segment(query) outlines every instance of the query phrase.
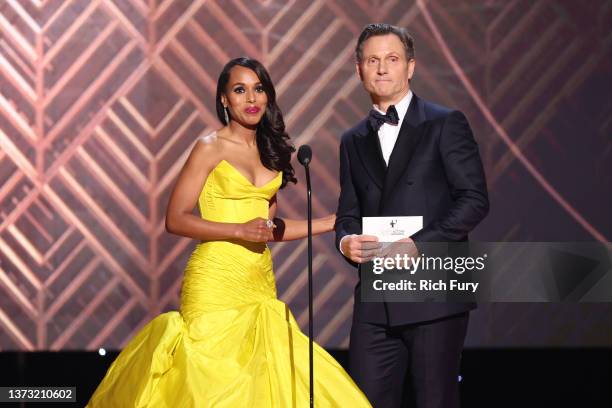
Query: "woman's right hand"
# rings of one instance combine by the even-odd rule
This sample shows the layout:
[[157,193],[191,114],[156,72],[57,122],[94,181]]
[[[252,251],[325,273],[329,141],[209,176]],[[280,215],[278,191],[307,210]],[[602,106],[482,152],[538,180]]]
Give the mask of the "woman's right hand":
[[273,231],[274,225],[271,229],[267,225],[267,220],[259,217],[238,225],[237,238],[247,241],[254,242],[267,242],[273,240]]

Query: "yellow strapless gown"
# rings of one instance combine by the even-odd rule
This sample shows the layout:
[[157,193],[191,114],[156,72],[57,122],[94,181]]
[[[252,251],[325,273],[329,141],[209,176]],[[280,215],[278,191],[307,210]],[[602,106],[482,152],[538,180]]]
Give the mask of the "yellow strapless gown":
[[[287,305],[277,299],[271,254],[267,245],[240,241],[209,241],[198,244],[187,263],[181,294],[181,310],[161,314],[146,325],[128,344],[113,363],[89,402],[87,407],[229,407],[236,408],[259,407],[308,407],[309,400],[308,338],[300,330]],[[227,161],[223,160],[210,173],[199,198],[199,207],[202,218],[212,221],[242,223],[257,217],[268,218],[270,200],[278,190],[282,179],[281,173],[262,187],[254,186]],[[371,407],[366,398],[339,364],[323,348],[314,344],[315,402],[316,407]]]

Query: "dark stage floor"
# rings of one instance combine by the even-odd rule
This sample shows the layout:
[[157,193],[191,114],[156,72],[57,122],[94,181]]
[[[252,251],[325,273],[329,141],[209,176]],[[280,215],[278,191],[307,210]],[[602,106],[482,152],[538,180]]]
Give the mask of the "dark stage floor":
[[[578,407],[583,408],[612,407],[612,349],[466,349],[463,354],[461,388],[463,407]],[[22,404],[0,404],[0,406],[27,407],[83,407],[117,352],[109,352],[105,357],[93,352],[30,353],[1,352],[0,357],[0,386],[76,386],[78,403],[69,404],[32,403]],[[332,354],[345,366],[347,356],[346,350],[331,350]]]

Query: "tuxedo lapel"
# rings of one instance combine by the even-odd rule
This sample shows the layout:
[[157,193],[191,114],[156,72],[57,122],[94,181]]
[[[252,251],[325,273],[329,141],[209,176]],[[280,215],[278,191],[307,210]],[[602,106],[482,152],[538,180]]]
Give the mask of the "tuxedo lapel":
[[407,168],[423,135],[423,127],[419,125],[425,120],[424,109],[422,102],[417,96],[413,94],[412,100],[402,123],[398,137],[389,160],[389,164],[387,168],[379,209],[385,204],[398,181]]
[[376,133],[371,130],[366,121],[363,122],[365,123],[361,126],[355,139],[355,146],[361,161],[367,172],[381,190],[383,187],[385,178],[386,166],[382,154],[379,139]]

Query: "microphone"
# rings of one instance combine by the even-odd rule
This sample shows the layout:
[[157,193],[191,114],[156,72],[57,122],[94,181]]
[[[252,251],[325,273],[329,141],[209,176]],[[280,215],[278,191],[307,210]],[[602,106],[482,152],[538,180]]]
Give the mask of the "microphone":
[[312,150],[310,146],[308,145],[302,145],[298,150],[297,156],[298,158],[299,163],[306,167],[308,166],[311,160],[312,156]]
[[312,148],[308,145],[302,145],[298,150],[297,156],[299,163],[303,165],[305,169],[307,196],[307,207],[308,247],[308,294],[309,334],[309,398],[310,408],[314,408],[314,375],[313,352],[313,301],[312,252],[312,213],[311,184],[309,168],[309,164],[312,158]]

